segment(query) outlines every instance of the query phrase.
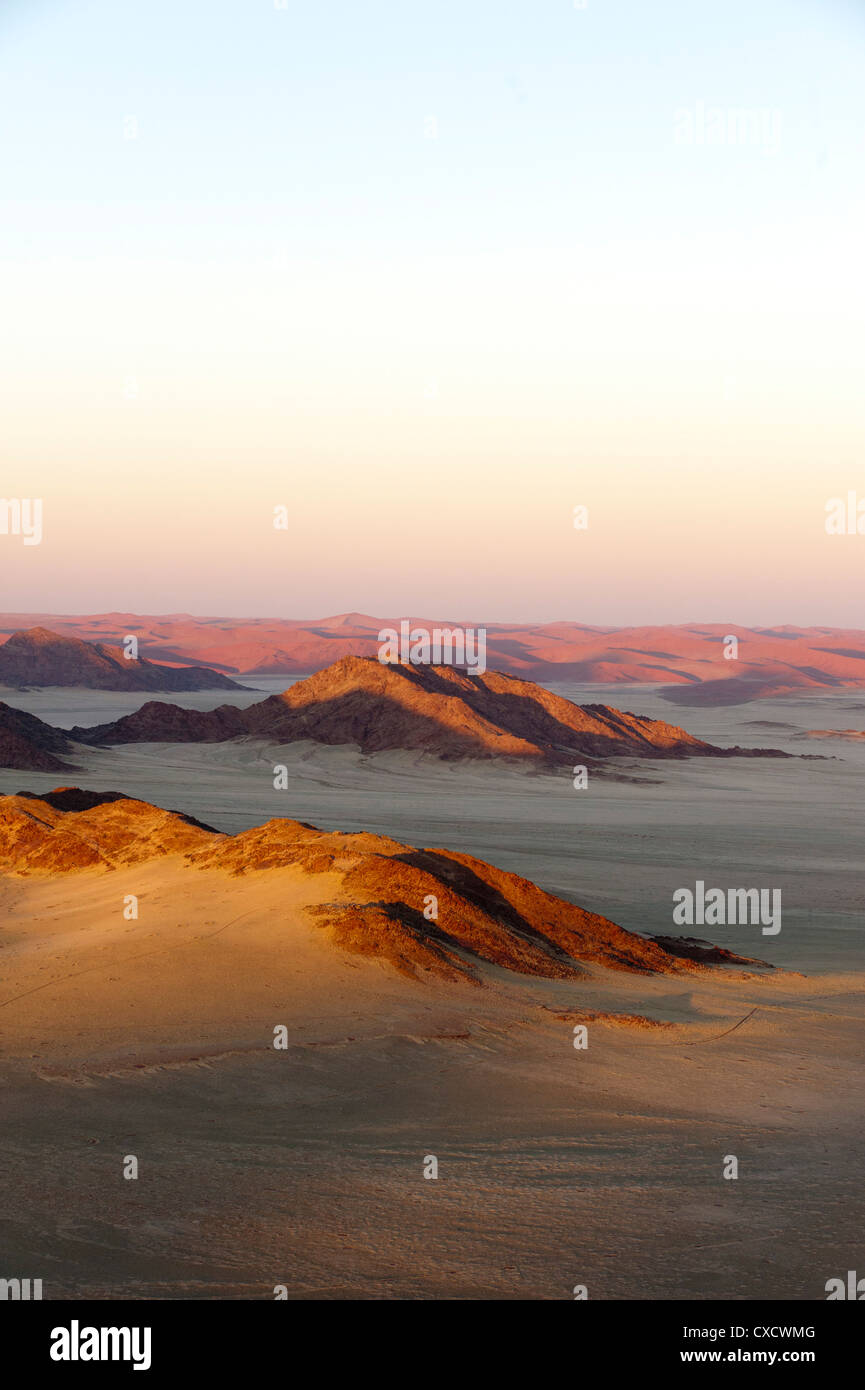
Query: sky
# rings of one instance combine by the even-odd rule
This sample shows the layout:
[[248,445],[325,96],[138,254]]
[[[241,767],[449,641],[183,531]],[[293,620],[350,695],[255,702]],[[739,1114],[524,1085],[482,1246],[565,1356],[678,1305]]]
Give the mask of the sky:
[[865,276],[865,5],[848,0],[728,0],[724,5],[635,0],[332,0],[325,6],[290,0],[0,0],[0,498],[42,500],[41,543],[0,531],[0,610],[22,612],[135,612],[310,617],[351,610],[520,621],[813,623],[863,628],[864,535],[827,535],[826,502],[865,495]]

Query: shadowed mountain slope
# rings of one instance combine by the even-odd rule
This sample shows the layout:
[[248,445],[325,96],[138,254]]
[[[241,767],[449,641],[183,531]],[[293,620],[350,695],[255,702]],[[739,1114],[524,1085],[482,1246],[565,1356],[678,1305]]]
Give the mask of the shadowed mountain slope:
[[0,685],[18,688],[34,686],[71,687],[119,691],[187,691],[211,689],[244,689],[222,673],[204,667],[159,665],[145,658],[127,659],[122,648],[87,642],[38,627],[14,633],[0,648]]
[[59,771],[72,769],[73,765],[66,762],[58,755],[70,752],[72,747],[65,733],[42,721],[35,716],[0,702],[0,766],[13,769],[35,771]]

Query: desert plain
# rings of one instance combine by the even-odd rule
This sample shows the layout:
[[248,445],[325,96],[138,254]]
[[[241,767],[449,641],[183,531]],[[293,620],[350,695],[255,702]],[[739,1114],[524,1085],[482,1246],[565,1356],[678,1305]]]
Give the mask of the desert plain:
[[[696,882],[781,888],[783,930],[770,937],[753,924],[691,933],[779,968],[728,966],[681,974],[639,974],[588,962],[580,978],[539,978],[485,963],[476,982],[414,976],[339,947],[309,912],[332,897],[333,883],[293,866],[236,876],[221,867],[190,867],[178,853],[129,866],[56,875],[4,875],[0,883],[0,1059],[5,1117],[0,1144],[3,1262],[20,1277],[42,1278],[46,1298],[274,1298],[426,1298],[569,1299],[584,1285],[590,1299],[823,1299],[825,1283],[861,1263],[863,989],[860,743],[808,734],[862,727],[865,695],[850,691],[689,710],[677,722],[713,743],[779,747],[797,758],[655,763],[634,759],[577,791],[569,774],[306,743],[143,744],[82,750],[74,775],[0,771],[0,793],[46,793],[61,783],[140,798],[233,835],[278,817],[473,855],[639,934],[670,933],[673,891]],[[135,710],[141,699],[120,693],[48,690],[4,693],[5,700],[61,727],[104,722]],[[558,693],[671,719],[671,709],[654,686],[606,691],[563,683]],[[188,708],[251,703],[290,681],[259,676],[249,692],[171,696]],[[128,894],[140,901],[137,920],[122,915]],[[126,1156],[138,1158],[138,1179],[123,1178]],[[284,789],[273,788],[275,764],[288,770]],[[730,1155],[738,1160],[738,1178],[723,1177]],[[573,1046],[581,1024],[589,1046]]]

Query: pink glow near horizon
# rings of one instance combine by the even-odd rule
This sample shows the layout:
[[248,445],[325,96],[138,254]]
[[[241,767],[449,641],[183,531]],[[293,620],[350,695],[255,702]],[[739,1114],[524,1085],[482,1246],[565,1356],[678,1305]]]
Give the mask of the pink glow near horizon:
[[[547,622],[562,619],[617,625],[697,621],[863,625],[860,594],[865,536],[826,533],[826,502],[847,493],[851,470],[838,469],[818,483],[807,471],[772,480],[764,473],[756,487],[730,471],[690,476],[685,469],[577,468],[538,465],[518,486],[519,470],[437,468],[425,462],[384,478],[362,464],[310,465],[303,481],[274,467],[236,469],[227,461],[219,468],[187,465],[174,471],[106,469],[85,496],[71,473],[63,480],[45,469],[27,470],[28,492],[7,485],[26,478],[7,478],[6,497],[39,495],[43,500],[42,543],[28,546],[21,535],[0,535],[0,607],[7,612],[130,612],[304,618],[347,611],[485,616],[488,620]],[[574,529],[573,508],[587,507],[588,527]],[[284,528],[274,526],[274,508],[285,505]]]

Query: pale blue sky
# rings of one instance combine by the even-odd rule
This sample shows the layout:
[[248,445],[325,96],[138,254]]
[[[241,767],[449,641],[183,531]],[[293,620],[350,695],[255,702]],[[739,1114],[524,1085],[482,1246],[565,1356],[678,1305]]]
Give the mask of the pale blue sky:
[[[5,250],[99,256],[123,248],[128,254],[241,255],[279,250],[342,254],[559,246],[624,237],[637,219],[644,234],[682,236],[725,227],[733,238],[762,222],[860,213],[865,152],[865,8],[846,0],[727,0],[722,4],[677,0],[592,0],[583,12],[565,0],[331,0],[322,6],[291,0],[283,11],[264,0],[38,0],[26,5],[5,0],[0,21],[0,166]],[[780,111],[783,137],[777,154],[689,160],[673,142],[673,112],[697,104]],[[44,203],[66,202],[63,228],[46,221]],[[122,139],[127,115],[138,119],[137,141]],[[437,121],[437,139],[423,138],[429,115]]]

